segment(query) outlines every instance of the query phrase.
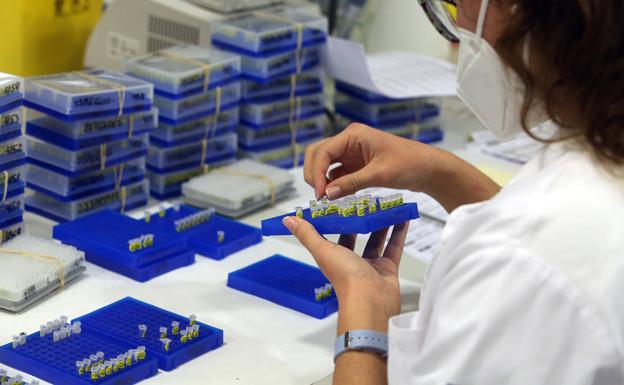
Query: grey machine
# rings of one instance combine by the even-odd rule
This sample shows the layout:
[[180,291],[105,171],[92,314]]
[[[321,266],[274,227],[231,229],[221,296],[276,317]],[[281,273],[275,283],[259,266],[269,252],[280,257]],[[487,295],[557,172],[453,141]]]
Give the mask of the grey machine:
[[88,44],[85,56],[85,66],[90,67],[121,71],[124,60],[179,44],[191,44],[207,47],[211,47],[210,28],[211,21],[247,11],[285,5],[303,8],[310,12],[319,13],[318,5],[305,0],[110,0],[102,17],[92,34]]

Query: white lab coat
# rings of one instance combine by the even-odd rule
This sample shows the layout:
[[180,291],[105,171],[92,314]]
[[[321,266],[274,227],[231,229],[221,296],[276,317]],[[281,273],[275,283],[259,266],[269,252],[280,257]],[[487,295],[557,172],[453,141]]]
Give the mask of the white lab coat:
[[490,201],[460,207],[452,213],[443,234],[441,251],[430,267],[423,286],[419,312],[400,315],[390,320],[388,372],[390,385],[609,385],[624,384],[624,178],[611,175],[587,152],[570,144],[555,144],[549,146],[525,166],[509,185]]

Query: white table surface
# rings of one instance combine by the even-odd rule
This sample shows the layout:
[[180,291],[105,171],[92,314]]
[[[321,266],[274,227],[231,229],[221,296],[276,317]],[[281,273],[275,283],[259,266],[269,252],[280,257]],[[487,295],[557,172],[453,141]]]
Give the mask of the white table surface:
[[[92,311],[126,296],[131,296],[182,315],[197,314],[199,320],[224,330],[224,346],[183,365],[171,372],[163,372],[142,383],[149,384],[237,384],[269,385],[311,384],[326,378],[333,370],[333,344],[335,336],[336,314],[321,321],[258,298],[226,287],[227,273],[278,253],[313,265],[313,258],[291,237],[265,238],[263,242],[220,261],[215,261],[198,255],[194,265],[171,272],[145,283],[137,282],[89,263],[85,275],[67,287],[19,314],[0,312],[0,342],[9,342],[12,335],[23,331],[30,333],[39,329],[39,324],[66,314],[70,319]],[[446,127],[446,138],[441,147],[452,150],[473,163],[491,165],[505,171],[515,171],[518,167],[505,162],[462,150],[468,132],[479,127],[473,122],[448,120]],[[400,272],[404,311],[416,310],[420,285],[426,266],[410,257],[404,257]],[[277,215],[312,197],[311,189],[303,182],[301,169],[293,170],[297,183],[297,193],[289,200],[246,217],[243,222],[258,226],[262,219]],[[32,234],[49,237],[54,223],[32,214],[26,214],[27,231]],[[363,240],[359,240],[357,248],[362,249]],[[8,368],[10,374],[16,374],[15,370]],[[25,373],[26,380],[33,378]]]

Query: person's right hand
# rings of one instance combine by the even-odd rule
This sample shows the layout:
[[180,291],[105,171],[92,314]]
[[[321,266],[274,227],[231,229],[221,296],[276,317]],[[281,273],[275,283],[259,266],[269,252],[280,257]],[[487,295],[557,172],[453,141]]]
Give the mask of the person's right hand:
[[[406,139],[360,124],[354,123],[335,136],[311,145],[306,149],[304,165],[304,180],[314,188],[317,199],[326,195],[330,200],[353,194],[362,189],[370,187],[386,187],[416,191],[420,191],[432,174],[436,161],[437,149],[415,141]],[[328,170],[334,163],[341,163],[338,167]]]

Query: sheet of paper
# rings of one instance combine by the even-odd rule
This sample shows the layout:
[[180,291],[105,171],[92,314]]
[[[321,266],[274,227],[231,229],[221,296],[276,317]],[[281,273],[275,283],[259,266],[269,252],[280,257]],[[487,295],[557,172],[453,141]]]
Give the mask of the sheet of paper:
[[[544,147],[544,143],[537,141],[525,133],[522,133],[509,140],[499,140],[490,130],[475,132],[471,134],[472,141],[467,144],[467,149],[478,151],[490,156],[519,164],[524,164],[532,158]],[[553,135],[553,130],[550,124],[548,124],[534,128],[533,133],[539,137],[547,138]]]
[[336,79],[391,98],[403,98],[449,96],[456,95],[456,67],[448,62],[409,52],[392,51],[367,55],[362,44],[334,37],[330,37],[326,46],[323,57],[325,67],[331,76]]
[[429,264],[439,251],[442,234],[445,223],[435,219],[424,216],[418,220],[411,222],[404,250],[406,254],[418,260]]

